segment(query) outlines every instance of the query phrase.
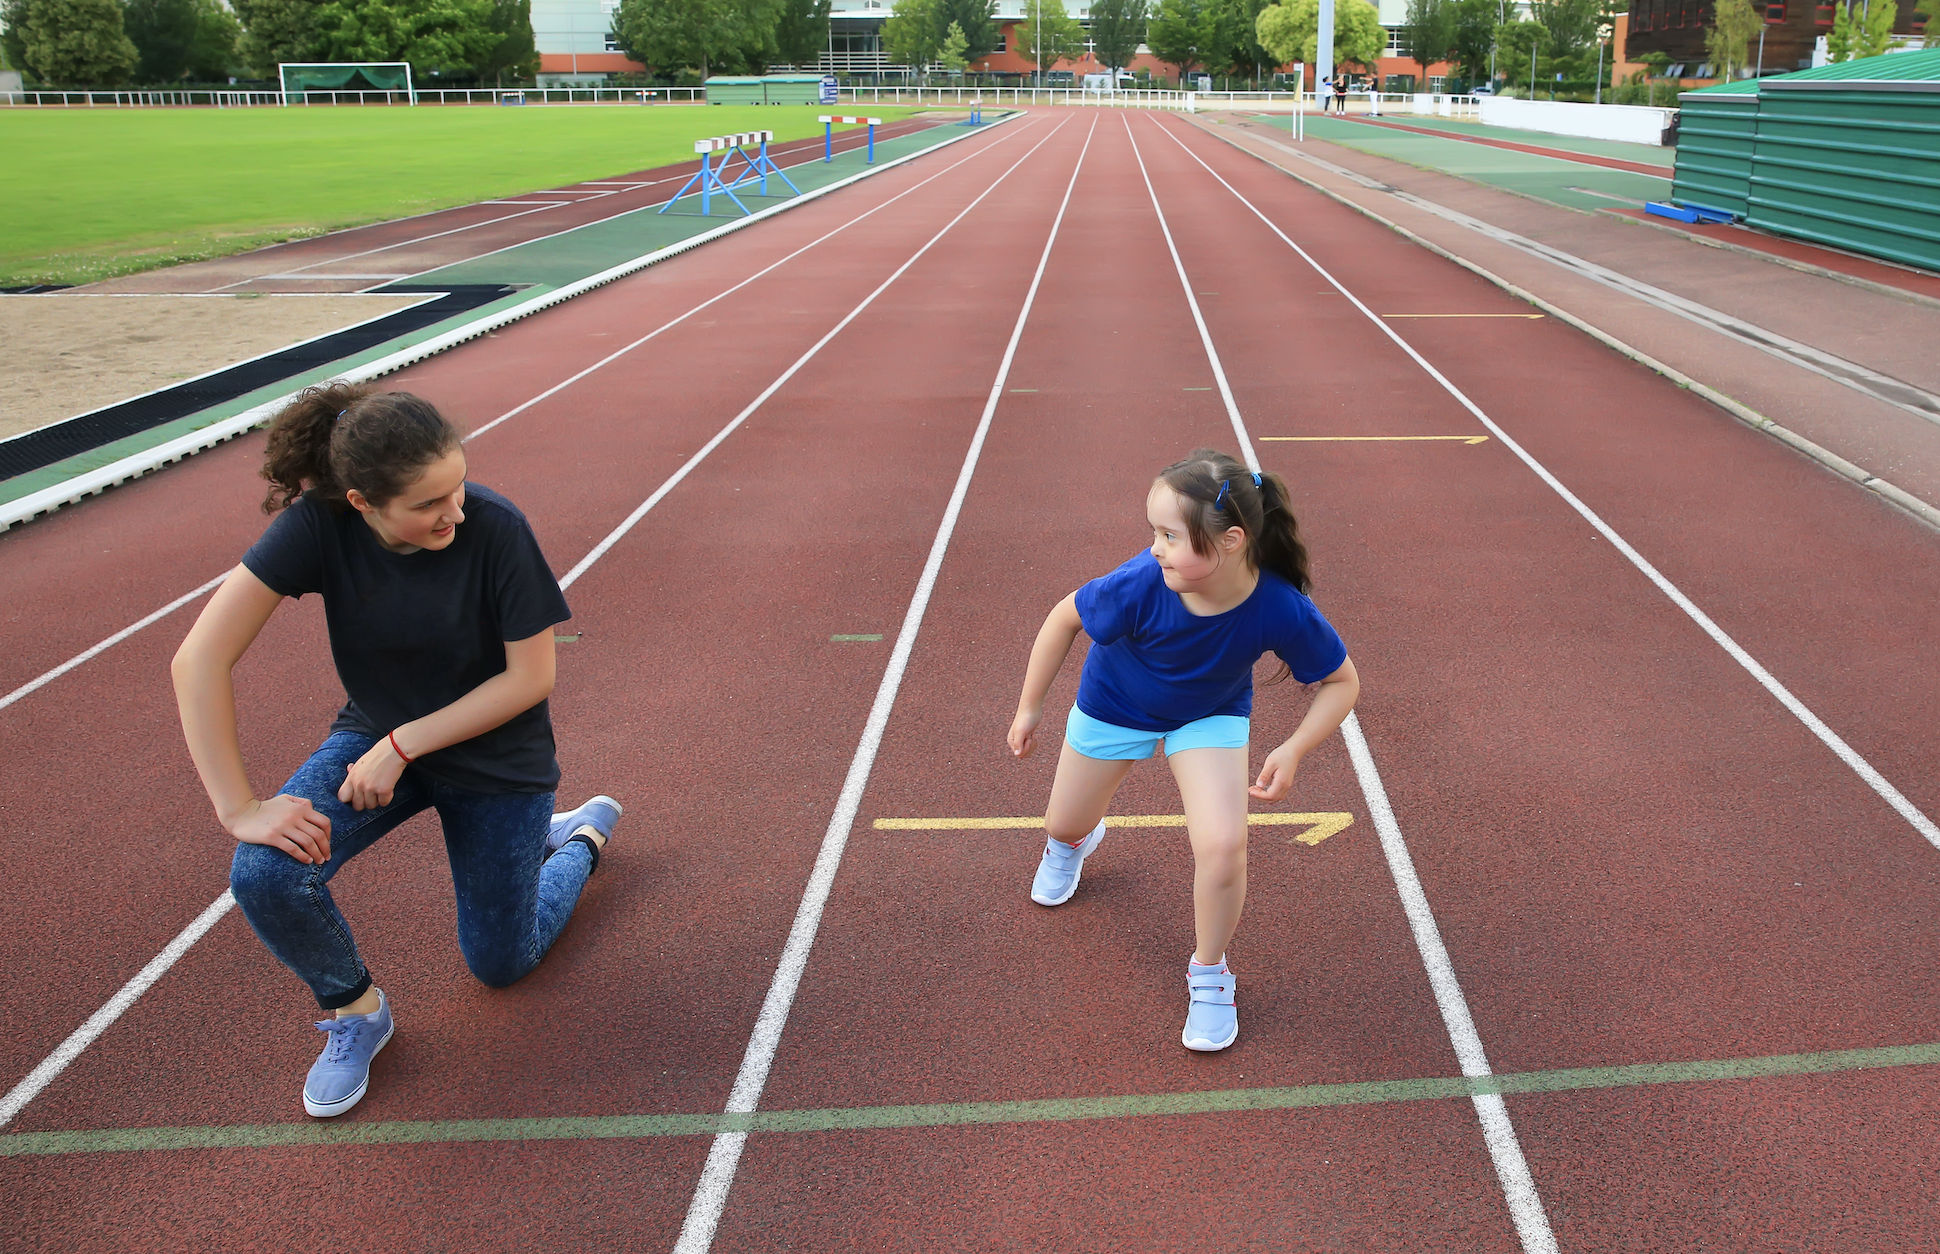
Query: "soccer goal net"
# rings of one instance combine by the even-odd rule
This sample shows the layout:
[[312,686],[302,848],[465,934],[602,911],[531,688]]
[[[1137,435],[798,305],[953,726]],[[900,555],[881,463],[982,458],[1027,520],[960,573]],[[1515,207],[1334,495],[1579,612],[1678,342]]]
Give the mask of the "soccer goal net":
[[361,102],[365,91],[385,92],[387,103],[391,95],[401,93],[409,104],[415,105],[416,101],[409,62],[346,62],[342,63],[279,63],[280,86],[285,104],[306,104],[313,93],[329,103],[335,103],[341,94]]

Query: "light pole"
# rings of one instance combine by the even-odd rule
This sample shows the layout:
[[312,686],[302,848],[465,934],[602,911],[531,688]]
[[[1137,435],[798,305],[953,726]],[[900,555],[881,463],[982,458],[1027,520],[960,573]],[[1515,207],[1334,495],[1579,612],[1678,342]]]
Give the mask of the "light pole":
[[[1318,16],[1316,70],[1317,79],[1316,90],[1318,94],[1321,83],[1331,80],[1334,69],[1334,41],[1335,7],[1334,0],[1320,0]],[[1322,97],[1323,113],[1325,109],[1326,97]]]
[[1601,99],[1602,73],[1604,54],[1604,43],[1599,39],[1599,56],[1596,75],[1595,103],[1600,105]]

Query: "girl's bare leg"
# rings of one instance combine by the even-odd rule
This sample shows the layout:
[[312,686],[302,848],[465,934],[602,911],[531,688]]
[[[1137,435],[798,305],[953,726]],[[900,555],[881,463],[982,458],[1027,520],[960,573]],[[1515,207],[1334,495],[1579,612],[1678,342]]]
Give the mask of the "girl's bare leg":
[[1111,760],[1088,758],[1067,744],[1063,745],[1046,813],[1045,828],[1050,838],[1074,845],[1090,834],[1104,817],[1118,787],[1135,764],[1135,760]]
[[1248,754],[1246,748],[1199,748],[1173,754],[1168,760],[1179,787],[1195,860],[1194,900],[1197,948],[1192,961],[1207,965],[1219,963],[1238,925],[1244,905],[1246,886]]

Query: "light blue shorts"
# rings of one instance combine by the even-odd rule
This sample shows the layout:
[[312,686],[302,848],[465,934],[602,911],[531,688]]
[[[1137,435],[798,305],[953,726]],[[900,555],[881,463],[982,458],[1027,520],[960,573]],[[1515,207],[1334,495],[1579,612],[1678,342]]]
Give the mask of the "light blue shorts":
[[1186,750],[1204,748],[1247,748],[1250,736],[1250,718],[1218,715],[1196,720],[1166,732],[1147,731],[1110,724],[1091,717],[1075,705],[1071,708],[1066,725],[1066,743],[1083,756],[1104,760],[1137,760],[1153,757],[1161,740],[1168,756]]

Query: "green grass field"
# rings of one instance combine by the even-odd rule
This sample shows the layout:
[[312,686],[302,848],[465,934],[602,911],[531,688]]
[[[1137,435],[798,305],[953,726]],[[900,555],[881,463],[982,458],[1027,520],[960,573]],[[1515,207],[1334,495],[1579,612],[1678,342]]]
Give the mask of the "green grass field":
[[[765,128],[784,140],[820,134],[815,106],[623,107],[476,107],[141,110],[0,109],[0,173],[10,189],[0,200],[0,286],[83,282],[241,251],[295,237],[688,160],[694,138]],[[901,117],[909,108],[871,108],[872,116]]]

